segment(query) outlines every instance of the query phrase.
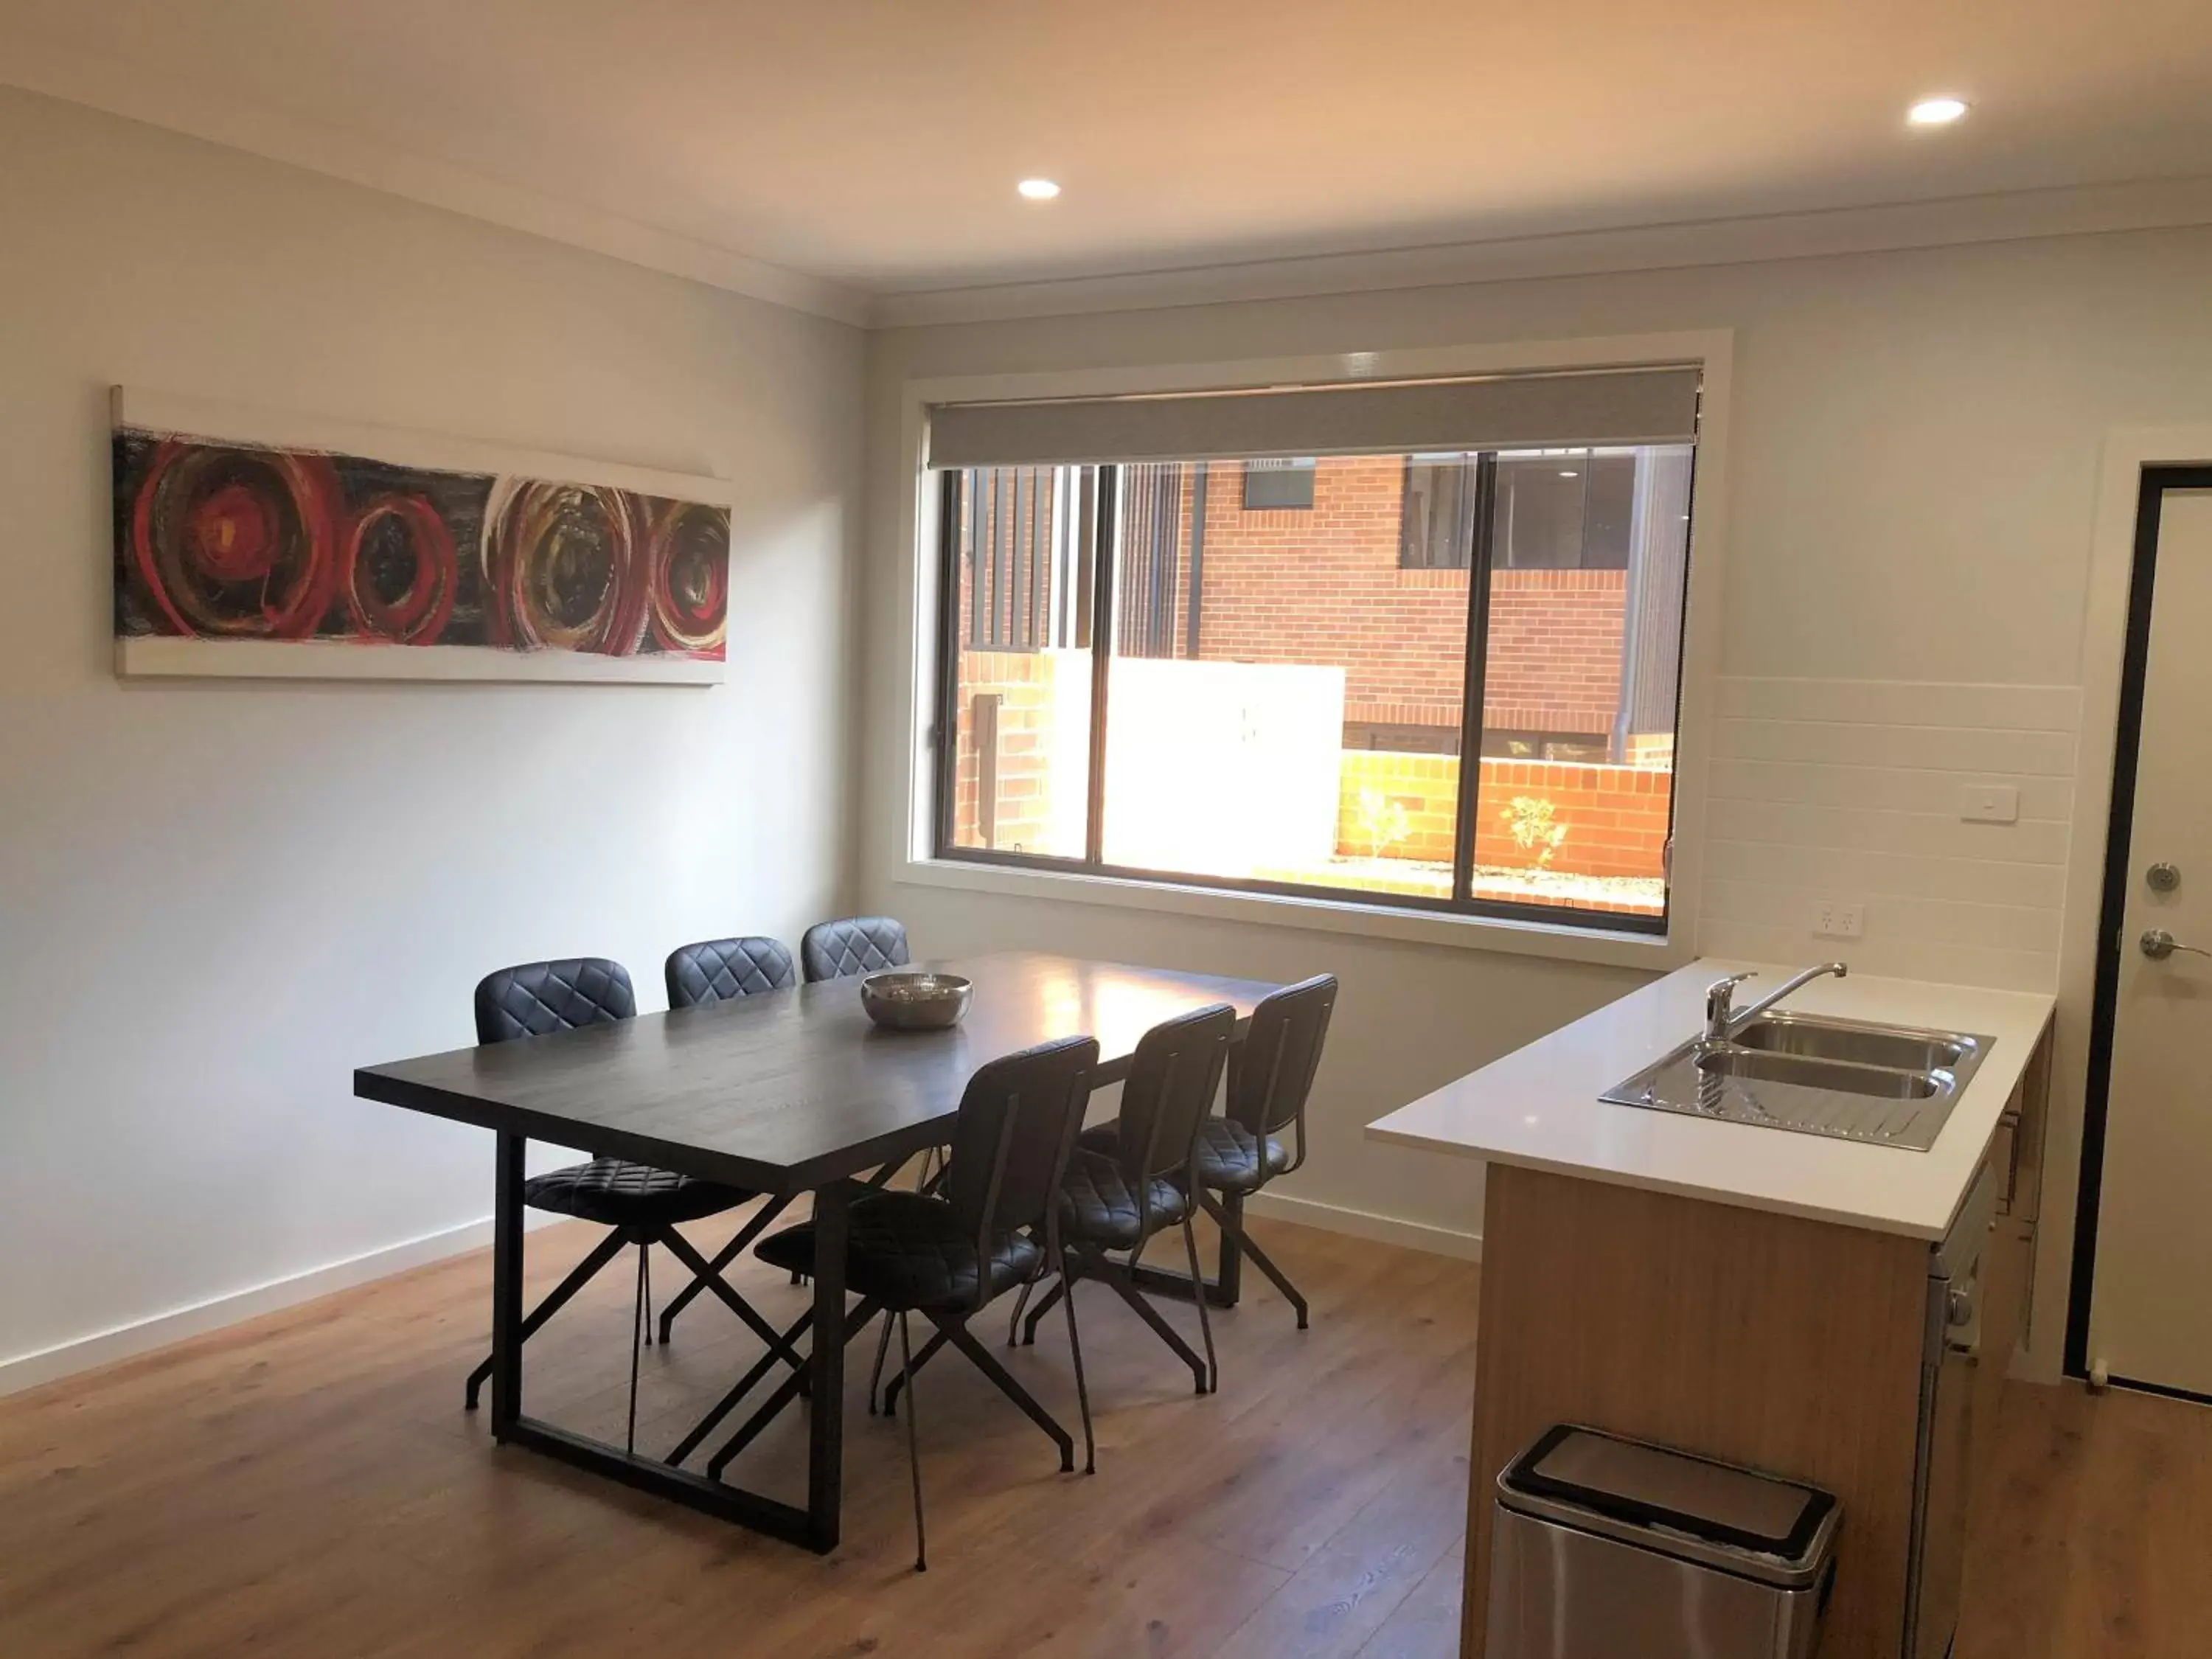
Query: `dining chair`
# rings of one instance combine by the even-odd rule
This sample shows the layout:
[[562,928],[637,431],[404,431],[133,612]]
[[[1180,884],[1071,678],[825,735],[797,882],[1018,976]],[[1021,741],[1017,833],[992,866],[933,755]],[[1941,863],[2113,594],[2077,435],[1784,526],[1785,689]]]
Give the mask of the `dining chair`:
[[[886,1402],[895,1411],[896,1390],[903,1382],[916,1539],[916,1571],[927,1571],[915,1379],[920,1369],[946,1345],[957,1349],[1060,1447],[1062,1472],[1073,1470],[1073,1439],[969,1330],[969,1322],[996,1297],[1062,1262],[1061,1216],[1055,1202],[1084,1115],[1100,1048],[1094,1038],[1069,1036],[988,1062],[972,1075],[958,1107],[945,1177],[939,1194],[884,1189],[854,1199],[848,1212],[846,1270],[848,1287],[897,1325],[902,1366]],[[763,1241],[756,1255],[772,1265],[812,1273],[816,1240],[811,1224],[801,1224]],[[1085,1445],[1085,1472],[1095,1472],[1095,1448],[1073,1302],[1066,1320]],[[919,1352],[911,1346],[908,1315],[919,1313],[936,1328]]]
[[[678,1224],[728,1210],[759,1196],[750,1191],[615,1158],[600,1158],[530,1178],[522,1188],[526,1206],[590,1221],[610,1229],[607,1235],[523,1322],[519,1340],[526,1341],[630,1243],[639,1247],[627,1444],[634,1451],[641,1341],[650,1340],[650,1246],[661,1243],[794,1369],[804,1364],[788,1340],[744,1301],[676,1230]],[[623,965],[609,959],[587,957],[528,963],[501,969],[479,981],[473,998],[478,1042],[488,1045],[629,1019],[637,1012],[631,979]],[[494,1362],[489,1355],[465,1382],[465,1407],[473,1411]]]
[[861,916],[818,923],[806,930],[801,939],[800,960],[805,981],[814,983],[905,966],[911,960],[906,931],[898,921],[886,916]]
[[[1322,974],[1273,992],[1256,1005],[1243,1041],[1229,1054],[1224,1112],[1201,1123],[1196,1159],[1199,1203],[1225,1237],[1225,1250],[1248,1256],[1292,1304],[1299,1330],[1309,1328],[1308,1304],[1291,1282],[1252,1239],[1243,1223],[1243,1202],[1273,1179],[1301,1168],[1307,1154],[1306,1109],[1340,988],[1335,976]],[[1287,1152],[1279,1137],[1289,1130],[1295,1148]]]
[[[792,988],[799,981],[790,951],[778,940],[766,936],[742,936],[685,945],[671,952],[664,963],[664,977],[671,1010],[705,1006],[769,991]],[[784,1211],[791,1201],[787,1196],[769,1199],[708,1263],[718,1278]],[[659,1340],[667,1343],[674,1319],[708,1285],[696,1277],[662,1309],[659,1322]]]
[[1211,1392],[1218,1377],[1210,1323],[1202,1288],[1194,1295],[1206,1352],[1202,1360],[1142,1293],[1131,1270],[1149,1240],[1161,1231],[1181,1226],[1194,1287],[1203,1285],[1192,1221],[1201,1132],[1220,1085],[1237,1018],[1233,1008],[1216,1004],[1164,1022],[1148,1031],[1137,1045],[1115,1121],[1082,1133],[1068,1164],[1058,1209],[1066,1259],[1057,1283],[1029,1315],[1022,1340],[1033,1343],[1037,1324],[1055,1301],[1068,1299],[1077,1281],[1094,1278],[1111,1287],[1192,1370],[1199,1395]]
[[762,935],[696,942],[677,948],[665,959],[664,972],[669,1005],[672,1010],[707,1006],[727,1000],[796,986],[798,979],[791,952],[781,941]]

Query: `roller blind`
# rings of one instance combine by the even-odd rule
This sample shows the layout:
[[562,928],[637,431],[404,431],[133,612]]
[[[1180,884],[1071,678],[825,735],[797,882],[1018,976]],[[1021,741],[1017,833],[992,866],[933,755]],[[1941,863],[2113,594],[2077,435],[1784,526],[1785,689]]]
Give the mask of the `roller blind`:
[[936,468],[1058,464],[1682,442],[1694,441],[1701,372],[1698,365],[1674,365],[1420,380],[1064,399],[939,404],[930,409],[929,462]]

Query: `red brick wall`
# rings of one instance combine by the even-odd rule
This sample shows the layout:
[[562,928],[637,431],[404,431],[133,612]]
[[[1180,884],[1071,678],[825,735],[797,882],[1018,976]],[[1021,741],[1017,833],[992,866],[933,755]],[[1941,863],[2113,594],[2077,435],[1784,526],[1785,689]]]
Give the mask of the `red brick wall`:
[[[1239,462],[1212,463],[1207,483],[1200,654],[1212,659],[1338,664],[1347,670],[1346,719],[1364,723],[1459,725],[1468,578],[1463,570],[1402,570],[1398,564],[1404,464],[1401,459],[1356,457],[1318,460],[1312,509],[1245,512]],[[1619,696],[1626,574],[1616,571],[1501,571],[1493,574],[1486,724],[1494,728],[1609,733]]]
[[1486,726],[1494,729],[1609,734],[1620,705],[1626,572],[1616,570],[1504,570],[1492,573],[1485,702]]
[[[975,701],[979,693],[1000,696],[995,832],[991,845],[998,848],[1081,856],[1083,848],[1055,848],[1046,844],[1053,772],[1046,749],[1052,714],[1051,658],[1042,653],[963,652],[960,658],[953,845],[973,848],[983,846],[979,819],[981,765],[974,727]],[[1080,756],[1061,757],[1062,768],[1080,763]]]

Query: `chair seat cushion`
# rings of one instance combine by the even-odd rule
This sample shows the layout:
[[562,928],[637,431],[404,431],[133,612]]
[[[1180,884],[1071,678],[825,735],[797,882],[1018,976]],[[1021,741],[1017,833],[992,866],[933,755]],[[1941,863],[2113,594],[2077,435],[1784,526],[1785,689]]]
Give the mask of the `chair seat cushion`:
[[[1140,1241],[1141,1221],[1137,1196],[1116,1158],[1092,1146],[1079,1144],[1070,1158],[1060,1195],[1060,1223],[1065,1237],[1109,1249],[1133,1249]],[[1154,1176],[1150,1182],[1151,1218],[1154,1227],[1180,1224],[1188,1214],[1188,1200],[1180,1188],[1164,1177]]]
[[748,1201],[757,1195],[746,1190],[610,1157],[559,1170],[529,1179],[523,1185],[524,1203],[532,1208],[574,1216],[607,1226],[672,1224],[712,1215]]
[[[846,1273],[849,1290],[891,1309],[966,1310],[1032,1277],[1043,1256],[1042,1248],[1024,1233],[1002,1233],[991,1241],[989,1259],[979,1266],[975,1237],[945,1201],[925,1194],[896,1190],[855,1200],[849,1211]],[[804,1223],[773,1234],[756,1247],[760,1260],[788,1271],[813,1273],[817,1239],[812,1223]],[[979,1277],[988,1275],[979,1298]]]
[[[1227,1118],[1209,1115],[1201,1125],[1197,1152],[1199,1182],[1206,1188],[1234,1195],[1256,1192],[1269,1179],[1287,1170],[1291,1161],[1288,1151],[1273,1136],[1265,1139],[1263,1165],[1261,1143],[1246,1127]],[[1082,1133],[1079,1146],[1110,1156],[1119,1148],[1115,1124],[1109,1122]]]

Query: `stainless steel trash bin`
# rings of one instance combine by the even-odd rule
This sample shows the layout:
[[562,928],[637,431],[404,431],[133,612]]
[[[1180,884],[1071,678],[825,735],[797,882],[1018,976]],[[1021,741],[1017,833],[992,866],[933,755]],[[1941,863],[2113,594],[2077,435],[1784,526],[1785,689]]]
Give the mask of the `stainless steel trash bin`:
[[1835,1571],[1832,1551],[1841,1513],[1832,1495],[1815,1488],[1591,1429],[1562,1425],[1548,1431],[1500,1474],[1497,1485],[1485,1659],[1810,1659]]

